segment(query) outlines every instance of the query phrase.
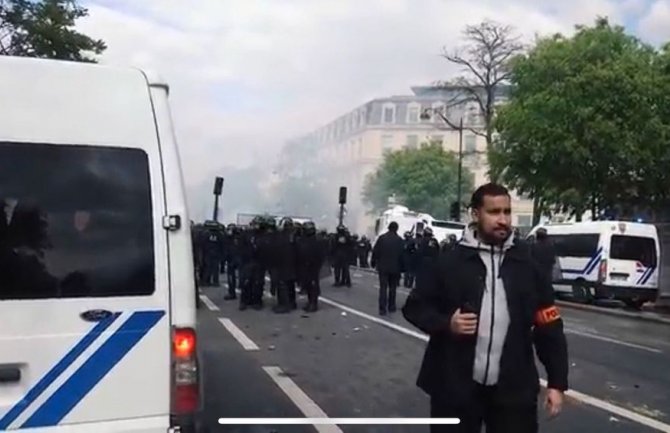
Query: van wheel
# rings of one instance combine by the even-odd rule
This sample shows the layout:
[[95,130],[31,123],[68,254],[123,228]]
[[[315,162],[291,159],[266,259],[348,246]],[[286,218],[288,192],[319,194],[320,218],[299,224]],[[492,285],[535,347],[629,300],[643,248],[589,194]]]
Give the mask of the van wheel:
[[641,311],[643,306],[646,302],[646,301],[631,299],[625,299],[624,302],[626,306],[637,311]]
[[572,287],[573,295],[576,299],[584,302],[588,304],[593,303],[593,298],[589,289],[586,284],[586,282],[582,280],[579,280],[574,282]]

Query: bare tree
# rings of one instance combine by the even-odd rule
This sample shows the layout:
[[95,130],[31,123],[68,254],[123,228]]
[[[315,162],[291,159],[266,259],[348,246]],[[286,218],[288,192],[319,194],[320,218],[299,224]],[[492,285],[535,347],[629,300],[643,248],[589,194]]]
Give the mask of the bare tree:
[[[479,24],[467,26],[463,32],[464,39],[468,42],[463,46],[451,51],[445,48],[442,55],[448,62],[461,66],[461,76],[451,81],[438,83],[439,85],[460,90],[448,105],[457,105],[475,103],[484,118],[484,129],[471,127],[465,128],[475,134],[486,138],[487,151],[491,150],[493,143],[493,127],[495,111],[495,104],[500,87],[508,83],[510,76],[509,62],[512,58],[521,53],[524,47],[517,36],[513,27],[487,20]],[[459,129],[458,125],[446,116],[445,121],[451,128]]]

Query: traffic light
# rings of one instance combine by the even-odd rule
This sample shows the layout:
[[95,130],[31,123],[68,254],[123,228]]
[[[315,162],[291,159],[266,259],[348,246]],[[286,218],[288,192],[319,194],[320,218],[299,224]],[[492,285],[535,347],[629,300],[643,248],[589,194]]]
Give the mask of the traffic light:
[[451,203],[450,210],[450,216],[452,220],[459,221],[460,219],[460,206],[459,202],[455,201]]
[[339,204],[344,205],[342,204],[346,204],[347,200],[347,187],[343,186],[341,186],[339,192]]
[[221,195],[224,181],[224,178],[220,177],[216,177],[215,182],[214,191],[214,195],[218,196]]

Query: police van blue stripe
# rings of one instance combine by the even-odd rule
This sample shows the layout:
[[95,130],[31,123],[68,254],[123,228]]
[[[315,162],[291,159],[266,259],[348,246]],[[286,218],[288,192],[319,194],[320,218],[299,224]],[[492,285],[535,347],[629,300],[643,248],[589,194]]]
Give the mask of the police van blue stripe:
[[61,422],[72,410],[130,351],[160,320],[164,315],[165,311],[140,311],[133,314],[88,360],[48,399],[37,410],[21,427],[26,428],[53,426]]
[[588,275],[592,273],[594,269],[596,269],[599,265],[601,261],[602,255],[601,257],[602,249],[601,247],[598,251],[596,258],[593,261],[590,266],[586,268],[585,273],[585,275]]
[[80,356],[119,316],[120,312],[115,314],[99,322],[53,367],[27,392],[25,396],[10,409],[0,420],[0,431],[8,429],[11,424]]
[[636,283],[637,284],[642,284],[643,280],[651,273],[653,272],[653,270],[650,266],[650,268],[647,268],[638,279]]
[[642,285],[646,284],[651,277],[654,272],[655,268],[656,267],[650,267],[649,271],[640,284],[642,284]]
[[599,247],[596,251],[591,257],[583,269],[579,270],[571,269],[563,269],[562,272],[569,274],[577,274],[581,275],[582,274],[586,275],[590,274],[597,265],[600,260],[603,249],[603,247]]

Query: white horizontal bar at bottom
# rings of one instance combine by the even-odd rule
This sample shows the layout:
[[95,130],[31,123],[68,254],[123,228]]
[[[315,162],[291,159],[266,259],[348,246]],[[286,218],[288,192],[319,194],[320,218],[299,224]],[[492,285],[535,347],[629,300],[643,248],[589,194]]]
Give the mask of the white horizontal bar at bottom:
[[456,425],[460,423],[459,418],[219,418],[219,424],[226,425],[432,425]]

